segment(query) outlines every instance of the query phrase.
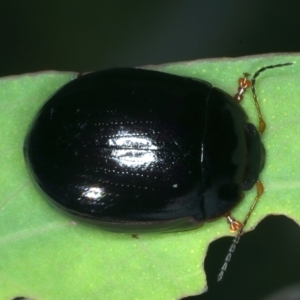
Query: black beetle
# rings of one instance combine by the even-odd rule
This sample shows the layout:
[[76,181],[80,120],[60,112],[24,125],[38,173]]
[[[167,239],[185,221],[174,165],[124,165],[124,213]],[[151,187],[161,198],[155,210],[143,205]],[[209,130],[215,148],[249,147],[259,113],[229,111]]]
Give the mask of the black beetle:
[[[24,151],[27,162],[37,183],[53,203],[70,213],[108,230],[128,232],[178,231],[197,228],[205,221],[213,220],[225,215],[235,207],[243,197],[242,191],[251,189],[257,181],[265,160],[265,151],[258,132],[253,124],[247,122],[247,115],[235,99],[223,91],[204,81],[149,70],[126,68],[100,71],[81,76],[65,85],[44,104],[34,121],[25,140]],[[256,76],[263,70],[286,64],[265,67],[258,71]],[[241,87],[239,96],[245,91]]]

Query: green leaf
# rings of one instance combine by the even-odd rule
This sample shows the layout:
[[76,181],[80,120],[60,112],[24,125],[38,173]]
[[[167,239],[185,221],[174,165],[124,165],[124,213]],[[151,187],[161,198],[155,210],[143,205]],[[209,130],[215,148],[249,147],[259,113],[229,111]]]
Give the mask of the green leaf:
[[[52,208],[39,193],[32,182],[25,164],[22,146],[28,128],[33,118],[43,103],[61,86],[75,77],[74,73],[45,72],[5,78],[0,81],[0,134],[1,138],[0,153],[1,170],[0,177],[0,299],[6,299],[21,296],[47,300],[68,299],[76,300],[83,299],[124,299],[146,299],[167,300],[200,293],[205,289],[206,284],[203,263],[209,243],[217,238],[231,234],[224,219],[206,224],[201,228],[193,231],[165,234],[144,234],[135,239],[128,234],[110,233],[75,221]],[[261,219],[270,214],[283,214],[300,223],[300,204],[298,197],[300,190],[300,181],[297,175],[300,168],[298,131],[300,132],[299,110],[300,80],[300,56],[291,54],[247,57],[235,59],[218,59],[179,63],[148,68],[206,80],[233,95],[237,89],[237,79],[245,72],[252,74],[263,66],[294,61],[294,65],[270,70],[261,74],[257,80],[256,87],[262,111],[268,127],[262,137],[267,151],[267,161],[261,179],[265,186],[265,191],[247,226],[247,230],[253,229]],[[255,197],[255,190],[247,193],[242,203],[234,210],[233,215],[242,221]],[[257,125],[257,116],[251,94],[249,91],[242,104],[245,108],[252,122]]]

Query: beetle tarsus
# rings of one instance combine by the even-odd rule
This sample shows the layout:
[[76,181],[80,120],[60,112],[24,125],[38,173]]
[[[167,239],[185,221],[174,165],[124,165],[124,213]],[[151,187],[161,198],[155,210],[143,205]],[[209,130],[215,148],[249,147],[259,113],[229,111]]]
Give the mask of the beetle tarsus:
[[230,226],[230,231],[235,232],[239,230],[243,227],[243,223],[241,223],[241,222],[237,220],[228,213],[228,214],[225,215],[226,218],[228,223]]
[[250,80],[247,78],[251,75],[247,73],[243,73],[244,77],[239,78],[238,82],[239,84],[238,90],[237,94],[235,94],[234,98],[239,104],[243,99],[243,95],[246,91],[251,85],[251,80]]

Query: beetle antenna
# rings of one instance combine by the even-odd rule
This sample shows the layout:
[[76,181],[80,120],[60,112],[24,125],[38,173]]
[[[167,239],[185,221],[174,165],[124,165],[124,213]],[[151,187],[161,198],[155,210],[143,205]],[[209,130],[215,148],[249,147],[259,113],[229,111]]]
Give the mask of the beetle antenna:
[[234,252],[242,234],[243,234],[244,230],[245,227],[254,209],[258,202],[260,197],[262,194],[264,190],[263,184],[258,180],[256,184],[257,189],[257,193],[255,199],[246,216],[243,222],[241,227],[239,229],[237,234],[233,240],[229,248],[228,252],[226,256],[223,264],[217,277],[217,281],[221,281],[224,275],[233,253]]
[[252,91],[255,104],[258,113],[259,119],[259,132],[261,135],[264,131],[266,127],[266,124],[262,116],[260,108],[258,101],[256,92],[255,87],[256,78],[263,72],[268,69],[272,69],[274,68],[286,66],[294,64],[292,63],[283,63],[281,64],[271,65],[263,67],[257,71],[254,75],[251,80],[251,89]]

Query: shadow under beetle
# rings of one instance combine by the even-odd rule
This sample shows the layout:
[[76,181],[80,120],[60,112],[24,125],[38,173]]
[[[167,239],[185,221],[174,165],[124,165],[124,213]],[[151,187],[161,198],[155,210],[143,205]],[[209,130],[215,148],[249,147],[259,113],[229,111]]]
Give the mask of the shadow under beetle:
[[[258,179],[265,162],[265,150],[260,138],[265,126],[258,104],[254,84],[256,78],[263,70],[289,65],[288,63],[264,67],[256,72],[251,81],[246,73],[239,81],[239,91],[234,97],[204,81],[149,70],[129,68],[100,71],[81,76],[65,85],[46,102],[37,115],[26,138],[24,148],[25,157],[35,181],[53,203],[69,213],[107,230],[133,233],[163,231],[161,232],[188,230],[200,227],[206,221],[211,221],[225,215],[234,230],[240,230],[227,255],[231,255],[247,221],[263,190],[262,186]],[[243,191],[251,189],[257,183],[258,192],[256,199],[243,223],[234,220],[229,213],[243,198]],[[247,121],[248,117],[239,104],[246,89],[251,86],[260,120],[259,130]],[[226,257],[219,279],[223,276],[230,258]]]

